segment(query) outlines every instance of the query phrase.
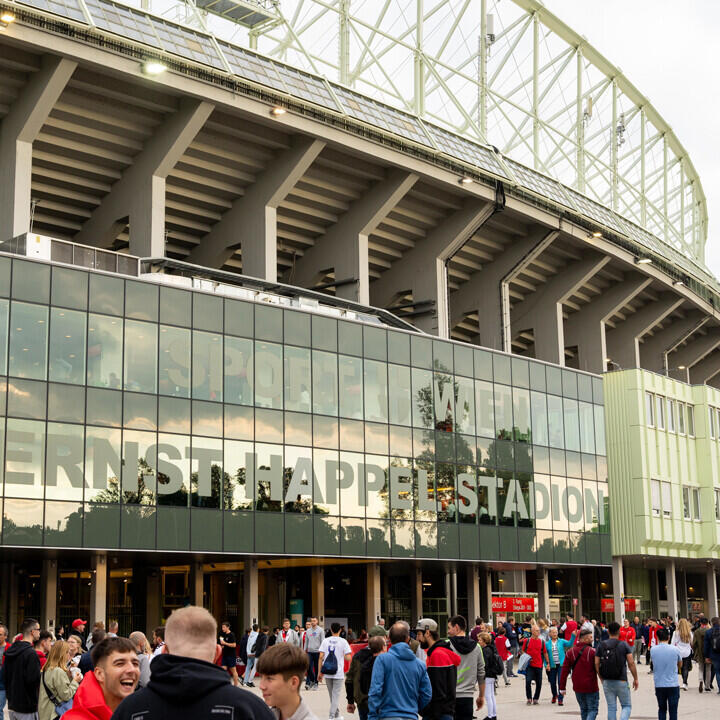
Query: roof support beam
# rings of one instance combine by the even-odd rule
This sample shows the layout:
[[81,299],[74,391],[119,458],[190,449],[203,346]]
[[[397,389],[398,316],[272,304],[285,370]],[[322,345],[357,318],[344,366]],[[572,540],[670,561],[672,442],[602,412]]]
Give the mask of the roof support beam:
[[76,62],[62,58],[47,56],[43,58],[41,69],[31,77],[19,98],[15,101],[0,125],[0,240],[6,240],[29,231],[31,218],[31,195],[32,151],[33,143],[77,66]]
[[640,367],[640,358],[639,339],[682,304],[685,299],[672,293],[665,293],[657,300],[644,306],[628,317],[616,327],[606,332],[606,341],[608,357],[615,363],[624,369]]
[[656,332],[652,336],[645,339],[640,347],[641,365],[644,369],[659,373],[666,373],[668,368],[667,355],[709,320],[709,316],[705,316],[699,311],[692,311],[684,318],[675,320],[668,326]]
[[312,288],[321,275],[333,268],[336,282],[353,279],[356,283],[348,283],[336,288],[336,295],[366,305],[370,304],[368,252],[368,238],[413,186],[418,179],[417,175],[396,169],[390,171],[385,179],[372,186],[364,196],[353,202],[349,210],[314,243],[296,263],[289,278],[292,284]]
[[679,367],[690,368],[695,365],[708,355],[720,345],[720,327],[714,326],[708,328],[706,334],[699,336],[694,340],[668,354],[668,375],[687,381],[688,373],[684,370],[680,371]]
[[449,215],[424,238],[416,243],[415,247],[407,252],[376,280],[371,284],[371,302],[378,307],[388,307],[398,295],[411,292],[414,304],[429,302],[435,303],[435,311],[430,310],[425,314],[415,316],[415,324],[422,329],[444,338],[449,337],[449,318],[446,259],[451,258],[495,211],[492,203],[469,199],[462,208]]
[[186,261],[210,267],[220,268],[231,258],[238,246],[242,249],[242,273],[272,282],[277,281],[277,209],[324,148],[326,142],[303,136],[297,136],[292,146],[278,154],[264,171],[259,174],[255,181],[222,217],[189,255]]
[[114,185],[75,237],[76,242],[99,247],[109,247],[125,225],[125,218],[129,218],[130,253],[138,256],[163,257],[165,253],[165,188],[167,176],[185,152],[214,109],[210,103],[184,99],[178,108],[144,145],[143,149]]
[[691,384],[706,384],[716,376],[720,371],[720,352],[714,350],[697,363],[693,365],[689,368],[689,380]]
[[560,232],[544,228],[514,242],[503,249],[493,261],[485,265],[478,271],[450,297],[452,328],[468,313],[478,311],[480,345],[509,352],[511,347],[510,306],[509,287],[512,280],[554,242]]
[[607,353],[605,327],[606,320],[616,313],[652,282],[652,279],[636,274],[631,274],[622,281],[609,288],[591,302],[569,317],[565,324],[565,344],[569,347],[578,346],[578,369],[596,373],[604,373],[607,366]]
[[563,303],[586,283],[610,261],[610,257],[591,252],[587,258],[570,264],[548,280],[537,292],[527,296],[524,300],[513,307],[511,314],[512,329],[518,331],[529,329],[534,330],[535,358],[561,365],[565,365]]

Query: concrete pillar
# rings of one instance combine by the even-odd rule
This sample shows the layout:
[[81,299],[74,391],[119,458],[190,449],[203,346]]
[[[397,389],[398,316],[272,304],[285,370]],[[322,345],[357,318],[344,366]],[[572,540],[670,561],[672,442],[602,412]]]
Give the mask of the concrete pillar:
[[[673,368],[681,367],[690,368],[698,363],[720,346],[720,327],[707,325],[704,329],[706,334],[698,334],[683,346],[678,348],[668,355],[668,367]],[[688,382],[689,375],[686,371],[670,370],[669,375]]]
[[325,587],[324,566],[312,567],[311,573],[312,591],[312,612],[313,616],[317,617],[320,625],[324,628],[325,596]]
[[549,574],[548,569],[540,566],[537,570],[538,606],[538,614],[539,618],[549,619],[550,615],[549,607],[550,603],[549,594]]
[[10,562],[2,562],[0,565],[0,618],[3,623],[8,623],[10,600]]
[[277,209],[315,160],[325,146],[323,141],[297,135],[291,146],[279,153],[245,190],[187,258],[188,262],[211,267],[222,267],[234,253],[237,247],[241,245],[243,274],[273,282],[277,281]]
[[697,311],[691,311],[683,319],[675,319],[665,327],[654,332],[652,336],[644,338],[640,347],[641,367],[657,373],[665,373],[668,367],[667,354],[671,352],[686,339],[707,322],[710,318]]
[[31,202],[32,147],[34,141],[76,68],[77,63],[55,56],[45,56],[38,71],[30,74],[31,78],[0,124],[0,242],[30,231]]
[[640,339],[650,330],[676,309],[684,302],[684,298],[678,296],[673,293],[665,293],[656,300],[645,305],[632,314],[628,315],[625,320],[606,332],[607,355],[622,368],[635,368],[640,367]]
[[569,264],[552,277],[535,292],[527,296],[513,307],[511,314],[511,338],[525,330],[534,330],[535,358],[565,366],[565,349],[563,307],[564,302],[586,283],[610,261],[610,257],[593,252],[581,260]]
[[257,559],[251,557],[247,557],[244,562],[243,575],[243,618],[246,626],[251,626],[259,621],[259,609],[258,566]]
[[718,596],[716,570],[714,564],[708,564],[706,572],[706,595],[708,603],[708,609],[707,616],[710,618],[718,616]]
[[456,568],[449,571],[449,597],[448,612],[449,616],[456,615],[458,612],[458,601],[457,578],[457,572]]
[[493,616],[492,603],[492,575],[490,569],[485,569],[481,575],[481,591],[483,603],[483,611],[488,623],[493,624],[492,620]]
[[42,567],[41,580],[42,607],[40,621],[41,628],[54,632],[56,627],[57,612],[58,572],[57,562],[55,558],[44,558]]
[[125,225],[124,218],[129,217],[130,233],[130,254],[140,256],[165,257],[165,192],[166,178],[212,113],[214,106],[209,103],[184,98],[178,108],[155,132],[102,201],[75,237],[75,242],[102,247],[109,247]]
[[158,627],[163,619],[161,615],[161,570],[158,568],[154,568],[147,571],[146,580],[146,626],[148,637],[154,627]]
[[411,608],[411,625],[423,616],[423,604],[422,567],[417,565],[412,568],[410,576]]
[[9,599],[8,626],[11,638],[19,631],[20,617],[19,619],[18,594],[19,591],[18,584],[17,563],[11,563]]
[[688,598],[686,569],[682,568],[676,571],[676,576],[678,584],[678,609],[679,617],[687,617]]
[[494,204],[475,199],[468,199],[461,209],[448,216],[423,239],[419,241],[376,280],[371,284],[371,303],[378,307],[390,307],[397,297],[410,293],[415,304],[426,304],[435,309],[413,317],[413,322],[422,329],[443,338],[449,337],[450,325],[445,259],[452,256],[478,229],[493,213]]
[[472,627],[474,623],[475,617],[482,617],[479,569],[477,563],[466,564],[466,573],[468,608],[468,627]]
[[625,615],[625,605],[623,558],[618,556],[612,558],[613,599],[614,601],[614,617],[616,621],[622,625]]
[[605,321],[617,312],[653,281],[651,279],[633,272],[622,281],[610,287],[576,312],[571,314],[565,323],[565,347],[578,347],[578,367],[582,370],[598,373],[605,372],[608,358],[605,329]]
[[667,592],[668,614],[672,617],[677,620],[679,611],[679,606],[677,590],[675,560],[668,560],[665,566]]
[[366,625],[368,630],[376,624],[381,616],[381,577],[380,564],[376,562],[369,562],[366,566],[367,579],[366,582]]
[[97,552],[93,554],[91,561],[91,566],[93,577],[91,588],[89,625],[90,630],[98,621],[106,622],[107,618],[107,584],[108,578],[107,557],[106,553]]
[[706,356],[701,360],[689,368],[689,379],[691,384],[706,384],[716,376],[720,370],[720,351],[716,350]]
[[204,574],[203,563],[194,559],[190,564],[188,580],[188,593],[191,604],[200,607],[204,607]]
[[347,212],[297,260],[288,277],[288,282],[294,285],[311,288],[323,274],[332,269],[336,281],[356,280],[351,284],[344,284],[336,288],[335,295],[366,305],[370,304],[368,252],[368,238],[418,180],[417,175],[396,169],[390,171],[385,180],[378,182],[350,206]]
[[575,616],[578,621],[581,614],[583,614],[583,594],[581,570],[579,567],[574,568],[575,584],[575,593],[574,597],[576,597],[578,601],[577,605],[574,609]]

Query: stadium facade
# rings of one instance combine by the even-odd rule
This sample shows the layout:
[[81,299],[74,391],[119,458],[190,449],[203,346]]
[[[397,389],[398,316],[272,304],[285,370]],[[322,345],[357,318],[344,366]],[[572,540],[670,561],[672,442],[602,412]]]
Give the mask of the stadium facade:
[[[342,85],[138,8],[106,0],[2,4],[6,27],[0,38],[0,339],[2,488],[2,573],[0,610],[13,628],[24,614],[65,623],[78,616],[119,618],[123,629],[153,626],[183,602],[205,603],[217,616],[272,622],[284,615],[346,618],[353,628],[391,618],[516,611],[612,613],[717,611],[719,492],[717,450],[720,287],[702,263],[704,233],[702,189],[678,140],[647,105],[639,116],[662,131],[665,164],[636,202],[655,209],[638,225],[615,197],[621,182],[614,124],[609,130],[616,157],[608,205],[588,197],[591,173],[573,188],[490,147]],[[518,3],[534,24],[571,33],[537,3]],[[678,191],[668,190],[679,177],[667,164],[671,151],[681,157]],[[666,189],[661,212],[651,201],[659,177]],[[602,66],[584,44],[578,55]],[[167,70],[148,78],[150,60]]]

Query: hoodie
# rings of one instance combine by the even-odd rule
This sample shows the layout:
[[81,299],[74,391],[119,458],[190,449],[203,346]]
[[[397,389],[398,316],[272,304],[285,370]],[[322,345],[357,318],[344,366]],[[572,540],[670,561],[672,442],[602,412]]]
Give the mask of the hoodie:
[[432,690],[427,671],[424,665],[415,655],[407,643],[401,642],[391,646],[388,651],[377,656],[374,663],[368,701],[369,720],[382,720],[382,718],[404,718],[408,720],[416,720],[419,713],[432,699]]
[[460,664],[457,670],[456,698],[474,697],[476,684],[482,692],[485,680],[485,667],[484,656],[478,643],[469,636],[456,636],[449,639],[452,650],[460,656]]
[[430,703],[422,710],[421,714],[425,720],[434,720],[445,715],[454,716],[455,712],[456,689],[458,678],[458,667],[461,661],[459,654],[455,652],[449,642],[445,640],[438,640],[427,650],[427,667],[432,689],[432,698]]
[[232,686],[229,674],[220,667],[201,660],[163,653],[153,661],[151,678],[147,686],[123,700],[112,716],[113,720],[130,720],[137,717],[158,718],[171,718],[175,720],[202,720],[206,718],[231,717],[235,720],[274,720],[274,716],[262,699],[247,691]]
[[40,682],[40,661],[31,643],[21,640],[17,640],[4,652],[4,679],[9,709],[18,713],[36,713],[38,709],[38,702]]
[[110,709],[106,704],[102,687],[97,680],[93,671],[84,676],[74,696],[72,708],[63,715],[64,720],[110,720],[112,713]]

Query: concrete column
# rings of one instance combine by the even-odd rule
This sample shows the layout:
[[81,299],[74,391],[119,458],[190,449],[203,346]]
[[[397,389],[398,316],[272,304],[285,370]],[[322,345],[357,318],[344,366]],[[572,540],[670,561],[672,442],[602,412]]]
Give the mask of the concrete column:
[[155,132],[102,201],[75,237],[76,242],[101,247],[109,247],[125,225],[124,218],[129,217],[130,233],[130,253],[139,256],[163,257],[165,253],[165,188],[167,176],[179,160],[211,114],[215,106],[209,103],[186,99],[180,102],[178,110],[167,119]]
[[684,568],[676,571],[676,575],[678,582],[678,609],[679,617],[687,617],[688,597],[686,572]]
[[549,574],[547,568],[541,567],[537,569],[538,604],[538,616],[547,620],[550,616],[549,605],[550,605],[549,596]]
[[376,624],[381,616],[381,577],[380,564],[376,562],[369,562],[366,567],[367,578],[366,583],[366,625],[368,630]]
[[629,316],[614,328],[606,332],[607,355],[622,368],[635,368],[640,367],[640,338],[681,305],[685,299],[672,293],[665,293],[655,301],[647,304]]
[[546,282],[536,291],[514,306],[511,313],[512,337],[524,330],[534,330],[535,358],[561,365],[565,365],[565,351],[563,309],[563,303],[580,288],[584,285],[610,261],[610,257],[593,252],[581,260],[569,264]]
[[708,564],[706,572],[706,595],[708,603],[708,609],[707,616],[710,618],[718,616],[718,599],[717,580],[715,566],[712,564]]
[[31,200],[32,150],[33,143],[77,66],[75,62],[54,56],[44,56],[39,70],[35,72],[12,106],[0,125],[0,242],[30,231]]
[[189,255],[187,261],[210,267],[222,267],[233,254],[239,245],[242,250],[242,266],[243,274],[273,282],[277,281],[277,209],[315,160],[325,146],[323,141],[297,135],[292,145],[278,154],[235,202]]
[[492,607],[492,577],[490,569],[487,569],[482,572],[481,579],[482,586],[481,591],[483,603],[483,610],[488,623],[492,623],[493,612]]
[[434,303],[434,310],[430,309],[427,313],[415,315],[412,321],[421,329],[444,338],[449,337],[450,325],[445,259],[452,256],[477,230],[493,214],[493,204],[473,199],[466,201],[463,207],[447,217],[423,239],[419,241],[376,280],[371,284],[371,303],[378,307],[390,307],[397,297],[410,293],[416,305],[425,303],[431,307]]
[[259,622],[259,607],[258,566],[257,559],[250,557],[246,557],[244,562],[243,577],[243,611],[244,623],[248,626]]
[[0,565],[0,617],[6,623],[9,616],[10,594],[10,562],[2,562]]
[[697,363],[693,365],[689,368],[689,379],[691,384],[703,384],[707,383],[715,377],[720,371],[720,352],[716,350],[710,353]]
[[575,596],[578,600],[578,604],[576,608],[574,608],[575,616],[579,622],[579,617],[583,612],[583,592],[581,574],[581,570],[578,566],[574,570],[575,580],[575,584],[576,592]]
[[324,566],[312,567],[311,573],[312,591],[312,612],[313,616],[317,617],[320,625],[324,628],[325,596],[325,587]]
[[102,553],[98,552],[93,554],[91,561],[91,567],[93,574],[93,579],[91,587],[90,608],[89,628],[93,627],[95,623],[101,621],[106,622],[107,618],[107,582],[108,578],[107,557],[106,553]]
[[190,564],[188,580],[188,591],[191,604],[200,607],[204,607],[204,576],[203,563],[193,559]]
[[[699,334],[689,341],[683,346],[678,348],[668,355],[668,366],[671,368],[677,368],[683,366],[687,368],[694,366],[720,346],[720,327],[707,325],[704,329],[706,330],[705,334]],[[685,381],[689,378],[685,371],[669,371],[669,375]]]
[[162,619],[161,614],[161,571],[158,567],[147,571],[146,584],[146,626],[148,637],[154,627],[158,627],[161,623]]
[[667,354],[671,352],[709,320],[709,316],[704,316],[698,311],[690,311],[685,318],[673,320],[669,325],[653,333],[651,337],[644,338],[640,348],[641,362],[641,367],[657,373],[665,373],[668,367]]
[[55,558],[45,558],[43,562],[41,578],[42,607],[40,621],[41,628],[55,632],[57,613],[57,596],[58,574],[57,562]]
[[623,559],[619,556],[612,557],[613,598],[614,602],[614,619],[622,625],[625,615],[625,609],[624,600],[625,596],[624,589],[624,582]]
[[578,347],[578,365],[579,369],[597,373],[605,373],[608,357],[605,330],[605,321],[613,315],[653,281],[649,278],[632,272],[622,281],[607,289],[578,311],[570,315],[565,323],[565,347]]
[[19,631],[19,625],[20,621],[18,603],[18,591],[19,593],[18,583],[17,564],[12,562],[11,566],[10,579],[9,602],[8,623],[11,638]]
[[468,627],[472,626],[476,617],[482,617],[481,604],[479,569],[477,564],[472,563],[465,566],[466,570],[467,593],[468,603]]
[[410,576],[411,608],[411,625],[423,616],[422,608],[423,608],[422,566],[417,565],[412,568]]
[[319,278],[332,269],[336,281],[355,280],[354,284],[345,284],[336,288],[336,295],[366,305],[370,305],[368,251],[368,238],[418,180],[417,175],[396,169],[389,172],[386,178],[370,188],[366,194],[354,202],[345,214],[298,259],[288,278],[290,284],[312,288]]
[[457,571],[454,567],[449,573],[450,602],[448,608],[448,612],[450,616],[458,614],[458,600],[457,577]]
[[665,566],[667,592],[668,614],[675,619],[678,619],[679,607],[676,579],[676,575],[675,560],[669,560]]

